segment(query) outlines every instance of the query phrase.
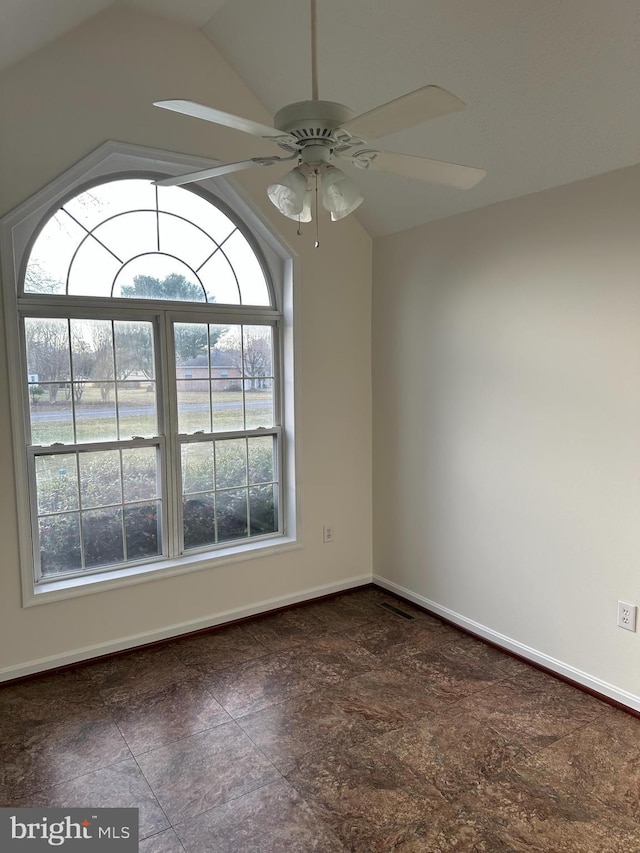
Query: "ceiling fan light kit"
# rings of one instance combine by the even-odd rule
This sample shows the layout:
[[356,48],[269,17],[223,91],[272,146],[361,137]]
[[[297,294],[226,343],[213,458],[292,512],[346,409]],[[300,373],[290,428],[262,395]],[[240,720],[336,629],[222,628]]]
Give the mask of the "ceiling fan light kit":
[[333,221],[338,221],[358,208],[363,199],[355,182],[331,162],[336,159],[361,169],[394,173],[403,177],[463,189],[471,189],[486,175],[484,170],[411,155],[381,151],[367,146],[366,139],[384,136],[464,108],[464,103],[453,94],[437,86],[425,86],[356,117],[345,105],[317,99],[316,0],[311,0],[312,100],[289,104],[276,113],[272,127],[186,100],[158,101],[156,106],[208,121],[275,142],[288,156],[260,157],[156,181],[161,186],[179,185],[260,166],[270,166],[280,162],[297,160],[297,165],[283,177],[268,186],[268,198],[282,214],[301,223],[311,221],[315,207],[317,228],[318,195]]
[[[307,195],[310,191],[308,187],[308,176],[300,166],[295,168],[278,181],[268,186],[267,193],[271,202],[283,215],[296,220],[301,216],[307,200]],[[309,220],[303,220],[308,222],[311,217],[309,204]]]

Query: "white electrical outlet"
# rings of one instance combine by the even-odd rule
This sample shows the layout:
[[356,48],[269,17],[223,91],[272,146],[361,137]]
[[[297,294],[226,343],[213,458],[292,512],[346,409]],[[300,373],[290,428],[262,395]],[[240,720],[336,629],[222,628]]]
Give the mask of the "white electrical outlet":
[[323,524],[323,541],[326,545],[326,543],[332,543],[334,540],[334,529],[333,524],[329,523]]
[[618,608],[617,625],[622,628],[630,631],[635,632],[636,628],[637,610],[637,606],[622,601],[618,601]]

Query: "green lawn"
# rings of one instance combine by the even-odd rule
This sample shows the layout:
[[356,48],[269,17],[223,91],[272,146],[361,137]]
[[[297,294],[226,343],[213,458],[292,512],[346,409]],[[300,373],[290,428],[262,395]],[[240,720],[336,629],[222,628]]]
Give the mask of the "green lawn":
[[[99,388],[89,386],[76,404],[77,440],[82,442],[114,440],[118,439],[114,394],[106,402],[102,401]],[[62,400],[50,403],[42,398],[32,404],[32,443],[47,445],[55,442],[74,443],[70,402]],[[135,435],[152,436],[158,433],[152,408],[155,396],[144,387],[118,390],[120,438],[125,439]],[[245,429],[242,391],[217,392],[212,395],[214,414],[213,431],[219,432]],[[209,395],[191,391],[179,393],[179,427],[181,432],[190,433],[200,430],[208,433],[211,429],[208,410]],[[273,423],[271,392],[267,391],[249,391],[245,393],[247,422],[245,428],[270,427]],[[126,412],[127,408],[149,409],[148,412]],[[202,404],[202,409],[192,407]]]

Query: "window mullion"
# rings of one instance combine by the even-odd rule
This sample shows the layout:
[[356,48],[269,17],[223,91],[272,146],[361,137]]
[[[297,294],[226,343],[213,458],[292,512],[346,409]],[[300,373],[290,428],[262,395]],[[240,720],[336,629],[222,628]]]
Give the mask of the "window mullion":
[[214,498],[214,539],[215,543],[219,543],[218,516],[218,501],[217,478],[217,461],[216,442],[212,440],[212,448],[213,480],[213,486],[214,490],[213,494]]
[[116,360],[116,348],[115,323],[112,319],[110,322],[111,328],[112,358],[113,379],[114,385],[115,416],[116,418],[116,431],[118,440],[122,439],[120,424],[118,389],[117,367]]
[[76,450],[75,452],[76,475],[78,486],[78,512],[79,534],[80,538],[79,543],[80,547],[81,563],[82,570],[86,570],[86,558],[84,536],[84,517],[82,497],[82,491],[79,454]]
[[284,421],[284,404],[282,384],[283,370],[282,321],[278,320],[272,329],[272,368],[273,408],[274,422],[277,426],[276,439],[274,443],[274,475],[277,479],[277,487],[275,499],[278,524],[278,531],[284,534],[284,516],[282,511],[285,489],[285,469],[283,464],[284,454],[284,443],[286,439],[285,431],[283,427]]
[[242,404],[243,424],[245,431],[247,426],[246,409],[246,398],[245,375],[245,358],[244,335],[245,326],[240,324],[240,364],[241,378],[242,400]]
[[168,312],[163,312],[159,319],[160,344],[159,349],[159,371],[162,400],[161,408],[163,421],[163,426],[166,438],[165,446],[164,497],[165,495],[167,533],[169,556],[175,556],[180,553],[182,546],[181,526],[182,520],[181,506],[180,465],[179,455],[180,447],[176,437],[178,432],[177,397],[173,324]]
[[282,361],[281,322],[279,319],[272,330],[272,369],[273,377],[272,381],[273,395],[273,403],[274,423],[280,426],[283,424],[283,400],[281,383],[282,377]]
[[33,562],[35,583],[39,583],[42,577],[41,568],[41,555],[39,547],[35,548],[35,543],[39,543],[40,539],[38,509],[36,477],[35,464],[35,456],[32,451],[28,448],[27,457],[27,470],[31,527],[31,537],[34,544]]
[[77,443],[77,425],[75,401],[74,386],[73,346],[72,341],[71,320],[67,318],[67,324],[69,347],[69,369],[70,385],[71,403],[72,419],[74,439],[74,443]]

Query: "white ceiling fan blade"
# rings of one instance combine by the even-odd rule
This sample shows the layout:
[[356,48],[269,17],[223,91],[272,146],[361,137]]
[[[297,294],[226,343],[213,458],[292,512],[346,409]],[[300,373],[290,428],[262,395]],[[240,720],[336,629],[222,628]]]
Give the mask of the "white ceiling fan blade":
[[281,139],[289,135],[277,129],[266,125],[194,102],[185,100],[165,100],[154,102],[154,106],[170,110],[231,128],[260,137],[270,139]]
[[435,183],[460,189],[470,189],[486,176],[486,171],[482,169],[415,156],[391,152],[373,151],[364,151],[355,153],[352,161],[357,167],[391,173],[412,179]]
[[195,172],[171,177],[158,180],[152,183],[158,186],[178,186],[193,182],[215,177],[238,171],[244,170],[259,166],[265,166],[272,165],[276,162],[291,159],[287,158],[272,157],[274,158],[258,158],[212,167]]
[[451,93],[441,87],[430,85],[418,89],[360,115],[345,123],[344,127],[350,134],[367,139],[382,137],[464,108],[465,103]]

